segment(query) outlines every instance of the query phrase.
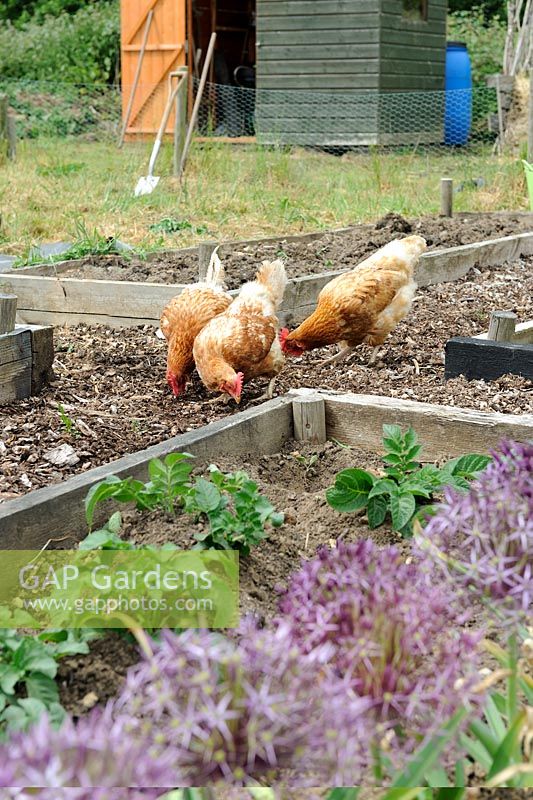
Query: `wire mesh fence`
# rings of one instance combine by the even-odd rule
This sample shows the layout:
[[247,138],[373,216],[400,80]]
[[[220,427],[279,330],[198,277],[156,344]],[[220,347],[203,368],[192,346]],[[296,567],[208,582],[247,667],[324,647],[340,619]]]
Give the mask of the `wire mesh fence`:
[[[197,134],[203,137],[236,139],[253,137],[259,145],[297,145],[322,148],[334,152],[377,145],[389,148],[410,148],[424,146],[435,148],[470,148],[493,142],[497,133],[497,98],[496,89],[482,86],[462,90],[409,92],[269,90],[229,85],[208,84],[203,95],[198,119]],[[16,120],[17,135],[21,138],[81,137],[99,141],[116,140],[122,123],[123,97],[119,87],[104,85],[84,85],[26,81],[0,81],[0,92],[7,94]],[[152,102],[156,87],[138,87],[145,100],[136,109],[129,127],[129,138],[153,138],[159,126],[158,105]],[[171,116],[168,132],[172,130],[173,120]]]

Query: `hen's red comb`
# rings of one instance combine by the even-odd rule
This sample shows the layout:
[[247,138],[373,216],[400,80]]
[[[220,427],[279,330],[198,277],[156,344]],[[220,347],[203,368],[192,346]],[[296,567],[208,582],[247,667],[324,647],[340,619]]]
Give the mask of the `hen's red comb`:
[[244,377],[244,373],[242,372],[238,372],[235,379],[234,383],[235,393],[238,396],[240,396],[242,392],[243,383]]

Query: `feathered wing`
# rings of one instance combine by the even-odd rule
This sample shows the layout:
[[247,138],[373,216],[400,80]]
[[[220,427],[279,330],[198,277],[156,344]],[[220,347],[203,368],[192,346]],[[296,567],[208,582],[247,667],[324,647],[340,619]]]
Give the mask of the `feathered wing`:
[[335,278],[326,285],[319,294],[317,308],[302,324],[284,338],[284,342],[302,342],[307,349],[343,342],[352,347],[366,341],[370,344],[380,344],[410,308],[416,287],[413,277],[414,268],[426,244],[421,237],[414,236],[389,243],[352,270]]
[[210,322],[197,337],[194,344],[194,357],[199,374],[208,389],[215,391],[223,380],[229,380],[234,373],[243,372],[245,381],[262,375],[272,377],[281,370],[284,360],[277,338],[278,322],[275,312],[282,299],[287,280],[283,261],[263,262],[254,280],[242,286],[239,294],[225,312]]

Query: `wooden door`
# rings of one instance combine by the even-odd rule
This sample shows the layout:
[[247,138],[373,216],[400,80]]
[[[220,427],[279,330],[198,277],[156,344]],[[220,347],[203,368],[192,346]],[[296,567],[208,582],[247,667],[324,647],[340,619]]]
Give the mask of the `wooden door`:
[[[121,0],[122,105],[122,112],[125,117],[131,94],[148,15],[153,9],[153,15],[139,81],[134,98],[126,135],[128,140],[154,136],[158,130],[169,93],[170,73],[186,63],[186,19],[185,0]],[[174,125],[174,114],[171,114],[166,132],[172,133]]]

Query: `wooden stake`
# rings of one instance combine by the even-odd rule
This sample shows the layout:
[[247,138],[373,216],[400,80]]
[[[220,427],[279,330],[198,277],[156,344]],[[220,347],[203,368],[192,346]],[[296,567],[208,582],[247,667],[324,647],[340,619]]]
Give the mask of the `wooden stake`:
[[296,441],[317,444],[325,443],[327,439],[326,432],[325,404],[323,398],[303,397],[293,400],[293,412],[294,434]]
[[6,94],[0,94],[0,143],[7,139],[8,113],[8,99]]
[[453,179],[443,178],[441,180],[441,216],[452,217],[453,215]]
[[218,244],[216,241],[207,241],[199,244],[198,249],[198,277],[199,281],[203,281],[205,279],[212,254]]
[[154,13],[152,8],[147,17],[141,47],[137,64],[133,83],[119,138],[118,147],[122,147],[125,135],[129,122],[134,100],[138,86],[149,34]]
[[500,311],[491,313],[489,328],[487,339],[496,341],[511,342],[513,338],[517,321],[517,315],[512,312]]
[[183,151],[187,125],[187,91],[188,79],[187,77],[188,71],[187,67],[178,67],[176,71],[182,77],[178,78],[181,82],[176,98],[174,137],[173,166],[173,175],[179,176],[179,167]]
[[527,159],[531,165],[533,162],[533,68],[529,74],[529,105],[527,129]]
[[185,165],[196,122],[201,101],[208,74],[209,69],[215,46],[216,38],[216,33],[212,33],[211,36],[197,93],[190,120],[181,160],[179,167],[179,176],[181,178]]
[[15,328],[15,322],[17,306],[17,297],[14,295],[0,294],[0,335],[12,332]]

